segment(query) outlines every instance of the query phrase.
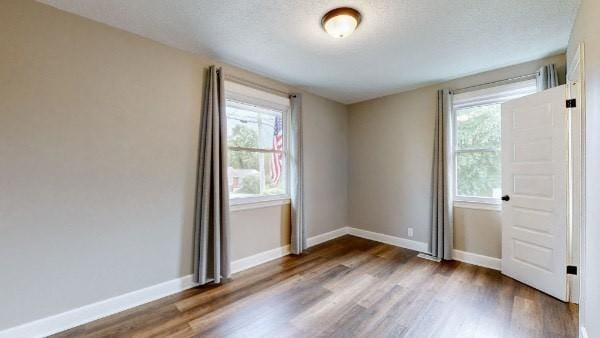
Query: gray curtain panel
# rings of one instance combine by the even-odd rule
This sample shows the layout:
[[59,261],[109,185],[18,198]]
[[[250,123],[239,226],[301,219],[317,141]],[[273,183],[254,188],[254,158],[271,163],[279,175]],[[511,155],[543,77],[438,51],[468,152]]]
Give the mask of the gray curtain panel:
[[230,264],[229,241],[230,237],[229,222],[229,201],[227,167],[227,134],[223,70],[212,65],[208,70],[205,81],[205,89],[203,107],[201,118],[199,141],[199,155],[198,159],[195,216],[194,251],[195,264],[194,269],[194,280],[201,285],[210,282],[220,283],[222,279],[230,277]]
[[543,66],[538,70],[537,77],[537,83],[538,91],[542,91],[558,86],[558,75],[555,64],[550,64]]
[[291,180],[291,252],[294,254],[301,254],[307,247],[306,228],[304,222],[304,217],[303,172],[302,120],[302,109],[301,105],[302,99],[300,94],[290,94],[291,112],[290,158]]
[[452,259],[453,239],[453,181],[452,176],[453,170],[452,139],[453,135],[452,128],[452,95],[449,89],[438,90],[438,107],[435,130],[433,177],[432,223],[431,240],[431,255],[436,258],[449,260]]

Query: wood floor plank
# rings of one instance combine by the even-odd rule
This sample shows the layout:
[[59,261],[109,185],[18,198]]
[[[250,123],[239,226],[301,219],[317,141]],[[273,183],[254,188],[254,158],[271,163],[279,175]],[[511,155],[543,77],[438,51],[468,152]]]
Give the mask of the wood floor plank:
[[363,337],[577,337],[578,323],[578,309],[576,305],[564,303],[492,270],[454,261],[435,262],[418,258],[416,252],[352,236],[344,236],[309,249],[306,254],[285,257],[236,274],[224,284],[199,287],[60,333],[57,337]]
[[[362,303],[367,310],[365,316],[360,324],[355,330],[353,337],[366,337],[377,331],[386,330],[390,325],[394,327],[387,332],[396,332],[397,330],[393,314],[395,313],[395,307],[401,306],[399,301],[414,301],[417,295],[416,293],[408,293],[411,291],[406,288],[396,285],[389,289],[384,293],[378,295],[378,297],[366,303]],[[404,326],[402,330],[403,332],[406,328]]]
[[209,298],[204,302],[190,309],[180,312],[176,317],[170,318],[157,325],[148,327],[144,327],[132,334],[133,337],[146,337],[159,334],[163,331],[199,318],[203,318],[208,314],[224,307],[242,300],[259,292],[267,289],[294,277],[302,271],[323,262],[326,259],[319,257],[276,275],[260,282],[255,283],[249,286],[232,292],[224,296]]

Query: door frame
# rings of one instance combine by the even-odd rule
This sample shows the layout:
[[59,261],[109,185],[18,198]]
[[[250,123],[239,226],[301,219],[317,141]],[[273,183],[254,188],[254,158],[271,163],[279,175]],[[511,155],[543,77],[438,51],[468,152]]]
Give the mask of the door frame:
[[[572,215],[573,219],[577,219],[579,223],[579,234],[574,234],[579,236],[579,248],[573,247],[570,249],[571,255],[579,253],[578,274],[568,279],[569,287],[569,301],[575,303],[583,303],[585,300],[585,288],[581,281],[586,269],[586,240],[585,236],[586,230],[586,148],[587,141],[586,132],[587,127],[586,120],[586,100],[585,71],[585,48],[584,43],[580,43],[577,47],[575,53],[568,63],[570,66],[567,72],[567,76],[566,80],[567,84],[578,81],[580,86],[578,102],[580,114],[580,123],[574,131],[579,133],[580,146],[579,155],[579,159],[575,158],[570,160],[579,162],[581,168],[576,172],[571,173],[573,180],[579,184],[580,192],[574,191],[573,197],[578,196],[580,200],[580,207],[573,210]],[[580,320],[583,316],[583,311],[584,307],[580,305]]]

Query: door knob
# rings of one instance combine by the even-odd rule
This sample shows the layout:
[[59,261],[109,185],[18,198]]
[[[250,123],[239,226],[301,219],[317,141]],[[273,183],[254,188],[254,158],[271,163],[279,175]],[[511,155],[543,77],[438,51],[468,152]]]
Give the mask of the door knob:
[[500,198],[504,201],[508,201],[510,200],[510,196],[509,195],[505,195]]

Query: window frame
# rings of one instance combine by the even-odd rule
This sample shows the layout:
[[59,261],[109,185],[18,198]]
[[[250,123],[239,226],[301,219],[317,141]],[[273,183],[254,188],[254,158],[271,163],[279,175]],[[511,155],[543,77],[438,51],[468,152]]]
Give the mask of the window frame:
[[454,165],[453,176],[453,180],[454,184],[453,189],[454,202],[461,202],[483,204],[494,204],[492,205],[500,204],[501,198],[474,196],[464,196],[458,194],[458,173],[457,166],[459,154],[464,153],[501,153],[501,143],[498,149],[494,148],[482,148],[458,149],[458,137],[457,128],[458,124],[457,119],[457,109],[479,107],[501,103],[496,101],[488,103],[482,103],[479,101],[475,101],[475,103],[467,105],[462,105],[458,107],[453,105],[452,113],[453,137],[452,147],[453,151],[453,161]]
[[[246,197],[229,197],[229,203],[233,210],[240,210],[251,209],[254,207],[265,207],[290,203],[290,181],[289,141],[290,139],[289,132],[291,128],[289,98],[273,94],[263,90],[230,81],[225,81],[225,95],[226,117],[228,120],[227,108],[231,102],[239,104],[253,107],[281,112],[283,132],[283,153],[285,158],[283,168],[284,172],[282,176],[285,181],[283,184],[285,192],[283,194],[271,195],[262,195]],[[228,145],[227,151],[246,151],[252,153],[275,154],[279,152],[272,149],[237,147],[231,147]],[[229,134],[227,134],[227,139],[229,142]]]
[[[485,106],[497,104],[501,104],[507,101],[535,93],[537,89],[536,79],[534,77],[504,84],[460,93],[452,96],[466,94],[467,98],[462,100],[453,101],[451,110],[452,132],[452,155],[453,197],[454,205],[458,207],[493,210],[501,210],[501,199],[498,197],[464,196],[458,194],[458,171],[457,166],[459,153],[483,153],[488,152],[499,153],[500,157],[500,173],[502,170],[502,142],[497,149],[490,147],[463,149],[458,149],[458,137],[457,129],[458,125],[457,116],[457,110],[461,109]],[[478,92],[482,94],[477,95]]]

